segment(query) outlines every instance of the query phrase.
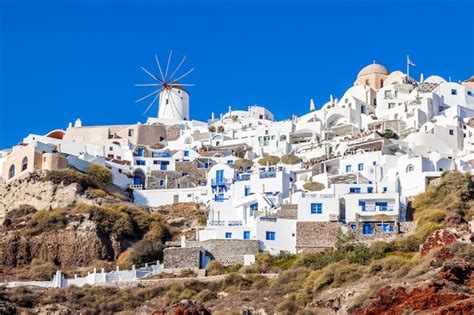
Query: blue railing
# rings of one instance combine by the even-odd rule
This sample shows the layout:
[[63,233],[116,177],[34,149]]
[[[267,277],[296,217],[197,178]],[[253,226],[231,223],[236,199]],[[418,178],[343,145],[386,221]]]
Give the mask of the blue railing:
[[170,158],[172,156],[170,152],[169,152],[163,151],[165,152],[152,152],[152,157],[159,157]]
[[276,176],[276,171],[270,171],[266,172],[263,172],[259,173],[260,179],[269,178],[275,178]]
[[241,175],[236,175],[236,177],[234,179],[237,181],[246,181],[250,180],[250,174],[239,174]]

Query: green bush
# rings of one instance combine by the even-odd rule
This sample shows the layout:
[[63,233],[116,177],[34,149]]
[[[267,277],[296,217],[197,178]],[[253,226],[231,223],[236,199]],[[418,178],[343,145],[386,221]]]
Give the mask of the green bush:
[[111,184],[112,182],[112,174],[110,170],[106,167],[101,165],[95,164],[89,164],[89,166],[87,170],[87,173],[94,182],[101,184]]
[[163,249],[164,247],[160,240],[154,239],[155,240],[149,239],[143,239],[138,242],[132,246],[131,253],[130,257],[134,264],[141,265],[148,263],[155,262],[159,260],[162,261],[163,257]]
[[282,163],[292,165],[300,163],[302,160],[298,156],[291,154],[287,155],[282,155],[281,159]]
[[208,131],[212,133],[216,132],[216,127],[212,125],[208,127]]
[[386,129],[381,135],[383,137],[389,139],[398,139],[398,136],[395,132],[390,129]]
[[30,264],[30,268],[28,272],[28,276],[30,280],[42,281],[45,280],[51,280],[57,269],[54,264],[50,262],[46,262],[35,259],[34,258]]
[[294,268],[280,272],[278,277],[272,284],[272,289],[284,292],[285,293],[298,291],[302,286],[304,281],[309,274],[311,269],[302,267],[297,267],[299,268]]
[[93,208],[90,212],[91,218],[98,226],[101,231],[108,235],[116,234],[118,236],[131,237],[135,237],[134,228],[133,224],[131,220],[130,216],[123,212],[119,208],[113,207],[103,206]]
[[280,162],[280,158],[278,156],[274,156],[270,155],[269,156],[263,157],[258,160],[258,164],[262,165],[260,166],[266,166],[268,165],[272,166],[277,164]]
[[351,252],[349,253],[348,258],[350,263],[359,264],[367,264],[372,258],[372,253],[370,249],[364,244],[356,244]]
[[320,191],[324,189],[325,188],[324,184],[318,182],[314,182],[310,181],[312,182],[306,182],[303,186],[304,189],[308,191]]
[[196,300],[202,303],[209,301],[213,299],[217,298],[217,297],[216,293],[208,289],[203,289],[205,290],[200,291],[195,297]]
[[373,258],[378,259],[382,258],[385,254],[394,250],[394,246],[393,243],[391,243],[383,241],[378,241],[371,243],[369,249],[370,247],[371,254]]
[[27,234],[32,235],[37,235],[48,231],[61,229],[65,227],[67,222],[66,218],[66,214],[64,210],[59,209],[51,211],[43,210],[37,211],[27,223],[26,226],[26,230]]

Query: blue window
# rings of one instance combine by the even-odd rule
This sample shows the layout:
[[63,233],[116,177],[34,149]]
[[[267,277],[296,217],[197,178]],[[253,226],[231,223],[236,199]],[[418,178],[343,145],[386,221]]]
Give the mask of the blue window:
[[358,166],[358,170],[361,171],[365,168],[364,167],[363,163],[359,163]]
[[373,187],[368,187],[367,190],[368,193],[373,193]]
[[167,161],[162,161],[161,163],[160,170],[167,170],[169,165],[169,162]]
[[375,202],[375,206],[377,207],[378,206],[380,211],[387,211],[388,209],[388,207],[387,202]]
[[365,201],[359,201],[358,204],[361,210],[361,211],[365,211],[366,210],[365,205],[366,207]]
[[346,173],[349,172],[351,172],[351,165],[346,165]]
[[135,186],[136,185],[142,185],[142,178],[139,176],[135,176],[133,180]]
[[258,203],[255,203],[250,205],[250,210],[253,211],[257,211],[258,209]]
[[355,224],[350,224],[350,227],[352,231],[356,231],[357,227],[357,225]]
[[145,160],[136,160],[136,165],[139,165],[144,166],[145,164]]
[[388,188],[387,190],[387,187],[383,187],[383,191],[384,193],[387,192]]
[[143,156],[144,154],[144,148],[138,148],[137,151],[137,156]]
[[271,231],[266,231],[266,240],[273,240],[274,242],[275,238],[275,232]]
[[249,196],[250,194],[250,186],[245,186],[244,189],[244,196]]
[[350,187],[350,193],[361,193],[361,188],[359,187]]
[[226,232],[225,235],[226,240],[227,239],[231,239],[232,237],[232,233],[230,232]]
[[228,165],[232,165],[233,164],[233,160],[228,160],[227,163]]
[[392,233],[394,231],[393,227],[394,226],[389,223],[381,223],[377,224],[377,226],[383,234],[384,233]]
[[363,226],[363,234],[373,234],[373,229],[371,224],[369,223],[364,223]]
[[164,179],[160,179],[159,182],[159,186],[162,187],[164,186],[165,180]]
[[243,234],[243,239],[246,240],[250,239],[250,231],[244,231]]
[[322,203],[311,203],[311,214],[322,214],[322,207],[323,209]]
[[185,150],[184,153],[184,157],[189,157],[189,151]]
[[224,170],[217,170],[216,173],[216,183],[219,184],[223,183],[224,181]]
[[376,161],[372,161],[374,162],[371,164],[375,166],[376,165]]

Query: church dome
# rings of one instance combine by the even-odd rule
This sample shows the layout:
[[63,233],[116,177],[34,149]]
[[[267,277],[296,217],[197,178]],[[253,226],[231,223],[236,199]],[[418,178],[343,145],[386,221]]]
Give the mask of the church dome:
[[359,77],[371,74],[375,74],[388,75],[389,73],[389,71],[384,66],[379,64],[374,63],[369,65],[368,65],[361,70],[358,74],[357,78],[359,78]]

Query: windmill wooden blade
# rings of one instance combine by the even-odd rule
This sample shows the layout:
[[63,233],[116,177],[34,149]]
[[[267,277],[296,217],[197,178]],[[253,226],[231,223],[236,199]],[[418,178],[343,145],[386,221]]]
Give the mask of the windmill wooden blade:
[[184,62],[186,58],[186,57],[185,55],[177,67],[170,76],[169,80],[171,83],[171,81],[173,77],[180,68]]
[[143,115],[147,115],[146,114],[152,106],[156,101],[159,96],[159,94],[157,94],[152,101],[143,114]]
[[165,74],[164,80],[167,81],[167,77],[170,64],[171,61],[172,51],[171,49],[170,52],[167,65],[166,69]]
[[194,67],[192,68],[187,72],[181,76],[177,79],[173,80],[177,82],[178,81],[186,76],[192,72],[195,68]]
[[157,54],[155,54],[155,58],[160,74],[162,79],[162,83],[165,79],[165,78],[162,71],[159,61]]
[[162,89],[157,89],[159,90],[156,90],[139,99],[135,101],[136,103],[141,101],[155,94],[160,92],[161,90]]

